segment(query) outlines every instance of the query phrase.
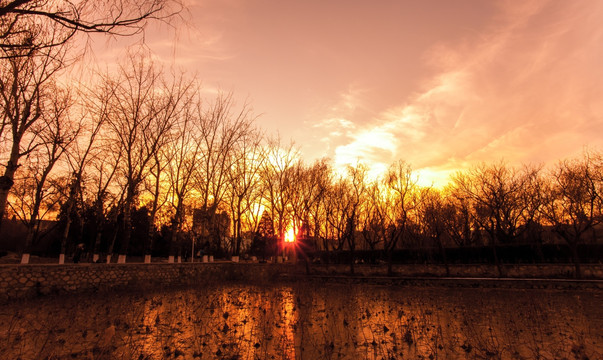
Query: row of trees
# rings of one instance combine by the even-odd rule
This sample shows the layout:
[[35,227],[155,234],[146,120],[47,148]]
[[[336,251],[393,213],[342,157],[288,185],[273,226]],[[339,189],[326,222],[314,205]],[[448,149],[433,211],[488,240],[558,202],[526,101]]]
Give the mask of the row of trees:
[[[25,78],[36,83],[40,58],[11,58],[7,63],[21,71],[3,72],[2,89],[21,89],[26,96],[4,91],[5,110],[12,103],[34,104],[15,108],[13,119],[30,119],[27,127],[16,121],[3,121],[3,155],[6,160],[4,182],[11,185],[7,210],[11,216],[22,220],[28,228],[22,262],[26,262],[42,218],[62,218],[61,263],[66,254],[72,221],[82,222],[84,215],[95,224],[87,230],[95,232],[92,250],[97,259],[102,247],[111,257],[118,245],[119,262],[124,262],[130,246],[133,211],[145,207],[150,219],[144,252],[148,262],[153,249],[153,242],[161,228],[168,229],[171,259],[181,251],[182,239],[194,239],[237,255],[246,250],[243,242],[267,227],[260,219],[269,219],[273,235],[280,241],[287,230],[303,231],[307,251],[322,250],[337,252],[363,250],[379,250],[390,256],[398,248],[438,247],[445,262],[445,248],[489,245],[501,275],[504,271],[497,254],[498,246],[522,241],[541,244],[553,237],[567,242],[579,274],[578,244],[592,237],[601,219],[603,164],[600,152],[586,153],[579,158],[562,161],[551,169],[527,166],[517,168],[501,163],[480,165],[454,175],[445,189],[419,186],[417,176],[406,162],[396,161],[380,179],[369,178],[367,168],[361,164],[350,166],[344,174],[336,173],[327,159],[305,164],[293,145],[284,146],[280,140],[264,137],[248,104],[237,107],[231,94],[219,94],[211,100],[203,97],[199,84],[181,74],[166,73],[144,53],[133,53],[115,73],[100,75],[79,91],[63,89],[50,80],[38,81],[38,88],[31,90]],[[24,64],[35,64],[28,76]],[[36,116],[26,107],[36,105]],[[227,226],[219,226],[227,216]]]
[[[86,39],[81,34],[101,33],[116,36],[131,36],[142,33],[149,20],[171,21],[182,11],[182,5],[178,0],[104,1],[68,1],[13,0],[0,2],[0,133],[3,174],[0,178],[0,220],[5,217],[8,203],[15,216],[20,215],[29,230],[24,243],[27,249],[32,242],[40,219],[53,209],[50,198],[57,196],[55,170],[67,156],[70,161],[80,161],[80,169],[84,166],[92,150],[93,139],[100,128],[89,130],[91,139],[87,150],[80,154],[84,157],[79,159],[67,155],[69,147],[79,145],[86,125],[79,119],[86,115],[74,113],[75,98],[70,85],[62,87],[57,84],[57,78],[84,53],[85,48],[76,44],[84,44]],[[78,172],[74,164],[69,164],[74,171],[74,177],[67,198],[67,206],[72,208],[83,171]],[[26,252],[22,261],[28,262],[28,256]],[[25,164],[25,169],[16,172]],[[69,224],[64,231],[69,231]]]
[[[382,177],[376,180],[367,178],[367,169],[362,165],[350,167],[344,176],[334,176],[327,163],[323,161],[308,167],[298,164],[292,167],[290,179],[294,179],[289,215],[294,223],[308,225],[310,239],[323,242],[313,247],[336,251],[346,250],[351,253],[351,271],[353,272],[355,250],[383,250],[389,258],[390,272],[394,250],[400,248],[439,248],[441,260],[447,265],[445,249],[454,247],[489,246],[500,274],[504,276],[504,269],[498,255],[498,246],[521,243],[532,244],[539,248],[546,242],[564,242],[570,250],[577,276],[581,274],[578,246],[583,243],[595,243],[599,241],[596,230],[603,219],[603,158],[599,152],[589,152],[580,157],[562,161],[549,170],[534,166],[512,167],[503,162],[492,164],[481,164],[455,174],[444,189],[420,186],[410,166],[403,161],[394,162]],[[283,215],[271,212],[279,217]]]
[[[417,176],[406,162],[396,161],[380,179],[369,178],[367,168],[359,163],[342,174],[335,171],[328,159],[304,164],[295,147],[262,135],[249,104],[236,105],[232,94],[219,94],[212,98],[205,97],[197,80],[162,69],[143,50],[133,51],[114,72],[98,74],[79,86],[59,84],[58,78],[68,65],[70,32],[83,28],[45,15],[53,29],[57,26],[69,35],[56,41],[47,27],[35,28],[36,18],[22,26],[30,32],[14,32],[24,15],[9,11],[22,5],[0,5],[3,35],[0,83],[2,120],[0,128],[0,157],[5,172],[0,178],[0,218],[21,219],[28,231],[23,243],[22,263],[27,263],[43,219],[61,219],[60,262],[64,261],[72,234],[72,223],[93,222],[86,230],[94,233],[91,247],[96,261],[102,249],[109,257],[116,252],[124,263],[131,246],[132,214],[144,206],[150,219],[143,251],[148,262],[158,233],[169,234],[170,260],[181,252],[183,239],[197,241],[238,255],[247,249],[245,241],[269,227],[280,242],[288,230],[302,231],[307,249],[350,253],[352,271],[355,250],[379,250],[391,257],[395,249],[426,246],[439,248],[445,263],[446,248],[488,244],[501,274],[505,272],[497,253],[499,245],[521,241],[539,242],[565,240],[571,252],[579,275],[578,245],[590,238],[596,241],[595,230],[601,219],[603,173],[602,156],[597,152],[561,162],[549,170],[530,166],[515,168],[502,163],[482,164],[454,175],[445,190],[419,186]],[[47,45],[19,38],[39,29]],[[147,17],[154,17],[166,2],[148,2]],[[118,16],[113,29],[123,25]]]

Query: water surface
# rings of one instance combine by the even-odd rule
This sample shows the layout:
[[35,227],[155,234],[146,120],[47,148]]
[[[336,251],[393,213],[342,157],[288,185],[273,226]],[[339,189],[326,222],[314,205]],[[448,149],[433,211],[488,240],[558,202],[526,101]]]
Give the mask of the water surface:
[[41,298],[0,306],[0,358],[7,359],[324,359],[536,359],[603,359],[603,294],[600,290],[580,291],[397,287],[365,285],[344,285],[304,283],[263,286],[232,284],[202,288],[141,294],[115,293]]

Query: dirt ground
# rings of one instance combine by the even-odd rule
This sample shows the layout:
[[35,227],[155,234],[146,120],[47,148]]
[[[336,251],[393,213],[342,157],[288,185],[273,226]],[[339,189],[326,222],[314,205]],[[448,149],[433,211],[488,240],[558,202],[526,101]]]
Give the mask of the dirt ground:
[[340,285],[305,282],[298,284],[276,284],[269,286],[242,284],[227,284],[205,288],[173,290],[149,293],[118,292],[41,298],[12,303],[0,307],[0,358],[5,359],[408,359],[603,359],[603,292],[599,290],[580,291],[399,287],[367,285]]

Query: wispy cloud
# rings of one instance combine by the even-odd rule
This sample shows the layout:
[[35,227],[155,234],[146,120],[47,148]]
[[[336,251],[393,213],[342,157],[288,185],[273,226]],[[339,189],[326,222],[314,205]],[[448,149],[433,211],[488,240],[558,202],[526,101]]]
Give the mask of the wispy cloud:
[[336,165],[353,164],[359,159],[376,168],[383,168],[394,159],[402,158],[412,163],[416,169],[425,169],[435,178],[442,174],[481,161],[493,161],[503,158],[511,162],[545,162],[558,159],[580,149],[586,144],[602,145],[600,134],[603,129],[603,101],[599,93],[603,79],[603,71],[593,63],[603,61],[603,33],[598,21],[603,19],[602,5],[596,5],[587,10],[571,3],[537,1],[522,3],[510,1],[501,3],[499,19],[472,39],[450,44],[437,44],[425,54],[435,73],[425,80],[423,88],[410,98],[403,100],[404,104],[384,109],[370,121],[371,125],[347,128],[349,142],[337,146],[334,152]]

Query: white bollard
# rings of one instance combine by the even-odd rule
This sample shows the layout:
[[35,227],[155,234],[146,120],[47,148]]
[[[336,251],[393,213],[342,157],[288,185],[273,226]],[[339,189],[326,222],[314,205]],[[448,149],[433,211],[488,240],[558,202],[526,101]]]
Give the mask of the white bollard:
[[203,255],[202,257],[202,261],[203,263],[207,263],[208,261],[208,255]]

